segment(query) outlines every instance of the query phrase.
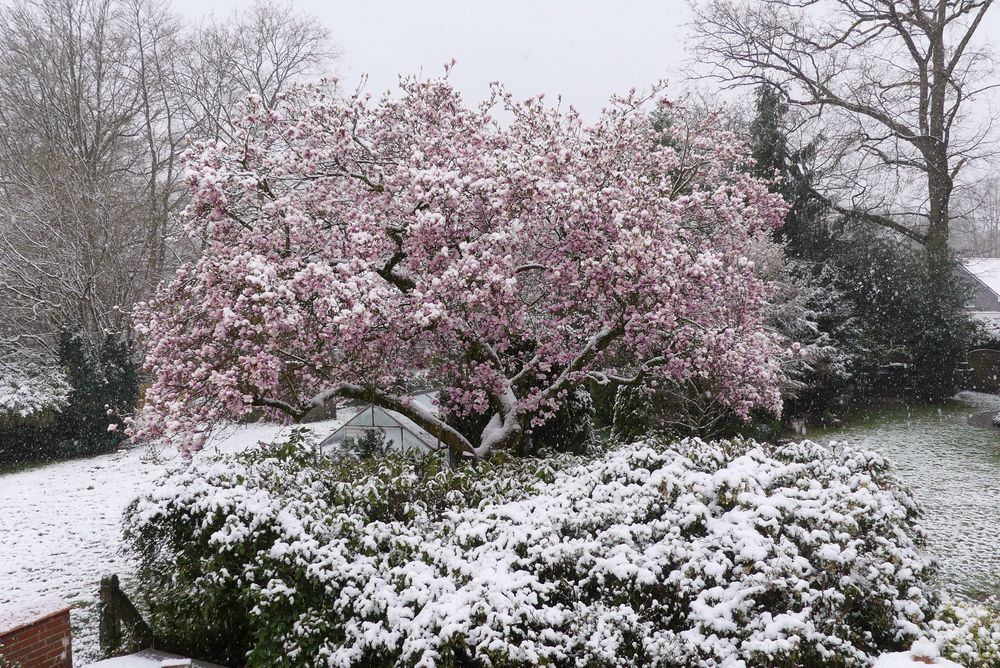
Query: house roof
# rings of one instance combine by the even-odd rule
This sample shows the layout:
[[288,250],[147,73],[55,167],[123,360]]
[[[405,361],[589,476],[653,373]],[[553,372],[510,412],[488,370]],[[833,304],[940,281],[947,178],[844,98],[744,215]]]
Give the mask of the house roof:
[[1000,258],[967,258],[962,264],[966,271],[1000,298]]

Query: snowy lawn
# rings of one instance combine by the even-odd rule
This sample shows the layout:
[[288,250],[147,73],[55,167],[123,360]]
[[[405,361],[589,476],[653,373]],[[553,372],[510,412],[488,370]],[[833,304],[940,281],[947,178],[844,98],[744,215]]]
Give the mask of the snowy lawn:
[[[165,452],[155,459],[148,448],[136,448],[111,454],[50,464],[19,472],[0,475],[0,609],[20,605],[41,597],[58,596],[73,605],[74,657],[76,666],[98,659],[96,602],[100,577],[117,572],[128,592],[132,568],[118,552],[123,511],[136,496],[150,489],[154,480],[180,461],[174,452]],[[288,430],[274,425],[251,425],[232,430],[198,456],[210,455],[218,451],[238,451],[262,441],[269,442]],[[325,435],[340,425],[341,421],[327,421],[308,425],[319,434]]]

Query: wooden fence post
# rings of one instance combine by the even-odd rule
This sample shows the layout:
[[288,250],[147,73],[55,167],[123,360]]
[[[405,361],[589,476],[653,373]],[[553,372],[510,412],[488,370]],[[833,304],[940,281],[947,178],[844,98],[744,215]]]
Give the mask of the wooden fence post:
[[99,641],[100,647],[105,656],[110,657],[153,647],[155,643],[154,636],[151,629],[120,587],[119,579],[115,573],[101,578],[99,598]]

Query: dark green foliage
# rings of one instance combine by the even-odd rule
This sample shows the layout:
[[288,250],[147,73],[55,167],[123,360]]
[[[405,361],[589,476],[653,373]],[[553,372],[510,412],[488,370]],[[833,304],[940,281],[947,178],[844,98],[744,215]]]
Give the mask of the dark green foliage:
[[533,452],[547,450],[579,454],[583,454],[594,436],[594,404],[588,391],[580,386],[570,393],[558,411],[548,419],[541,426],[533,427],[529,436],[533,445]]
[[[558,410],[541,425],[529,427],[515,454],[522,455],[534,455],[544,451],[582,454],[594,436],[594,424],[595,408],[589,392],[585,387],[579,387],[571,391]],[[447,422],[471,442],[478,442],[490,419],[489,413],[474,413],[467,415],[455,415],[449,414],[446,418]],[[442,397],[442,404],[446,404],[446,397]]]
[[96,350],[89,339],[74,328],[67,327],[61,330],[57,344],[57,361],[71,388],[67,405],[58,412],[47,412],[22,420],[8,420],[0,425],[0,466],[5,466],[94,454],[111,450],[121,444],[121,429],[108,430],[110,424],[120,425],[123,418],[133,412],[139,396],[140,379],[132,342],[114,335],[106,335]]
[[[785,131],[787,110],[780,88],[761,85],[756,94],[756,115],[750,127],[750,144],[759,177],[780,177],[774,188],[791,206],[784,226],[777,232],[792,257],[814,263],[814,280],[833,289],[816,293],[822,303],[811,305],[818,330],[851,359],[855,400],[888,393],[898,393],[921,400],[935,401],[951,397],[957,388],[955,370],[967,351],[973,329],[963,310],[968,294],[966,286],[955,276],[953,258],[939,257],[883,235],[850,216],[835,217],[813,189],[813,178],[807,167],[813,156],[815,145],[792,151]],[[805,387],[786,405],[786,415],[824,412],[844,389],[842,369],[817,368]],[[897,373],[885,369],[890,363],[908,364]]]
[[633,442],[641,439],[655,431],[653,427],[654,415],[658,407],[654,406],[652,392],[645,387],[623,386],[618,388],[614,396],[614,403],[612,427],[614,436],[625,442]]
[[849,386],[858,369],[864,346],[858,315],[852,300],[838,285],[839,272],[833,265],[804,262],[797,262],[791,275],[806,297],[804,307],[808,314],[809,327],[791,336],[790,340],[799,342],[808,356],[804,359],[795,379],[797,385],[784,396],[784,418],[789,419],[807,416],[816,420],[837,409],[845,398]]
[[594,409],[593,423],[595,428],[605,428],[613,426],[614,421],[616,397],[620,384],[613,382],[600,383],[593,381],[588,384],[588,389]]
[[383,456],[389,451],[389,444],[386,439],[385,433],[381,429],[373,428],[365,431],[364,435],[356,438],[348,438],[343,441],[343,449],[348,452],[361,459]]
[[[957,389],[956,369],[965,356],[974,330],[972,322],[963,309],[970,294],[968,284],[956,274],[952,258],[931,259],[924,250],[902,247],[897,243],[870,236],[861,236],[838,251],[839,286],[854,304],[862,332],[863,351],[860,366],[868,381],[861,391],[874,393],[899,392],[924,400],[937,401],[951,397]],[[894,378],[885,367],[892,363],[908,365],[893,367],[902,370]]]
[[691,383],[680,384],[664,382],[655,388],[643,385],[620,387],[617,392],[614,411],[613,432],[618,439],[628,442],[642,440],[653,434],[674,438],[694,437],[715,438],[736,434],[741,423],[730,409],[717,401],[715,392],[711,389]]
[[68,405],[58,417],[57,426],[63,450],[68,456],[100,451],[107,433],[108,418],[105,403],[104,377],[99,360],[85,337],[76,330],[65,328],[60,332],[58,344],[58,360],[72,388]]
[[43,417],[34,416],[27,420],[5,420],[3,425],[0,429],[0,473],[24,464],[50,459],[56,457],[52,443],[53,430]]
[[62,452],[68,456],[96,453],[113,449],[121,442],[121,431],[109,431],[109,425],[118,423],[123,416],[131,413],[137,401],[139,390],[138,366],[133,359],[132,347],[129,342],[112,335],[105,336],[98,351],[77,329],[65,328],[61,331],[58,346],[58,358],[72,388],[68,407],[62,411],[57,420]]
[[786,243],[790,253],[797,258],[817,259],[822,257],[831,239],[831,234],[824,222],[828,208],[813,193],[811,176],[804,167],[813,158],[815,147],[810,145],[798,151],[790,150],[783,122],[788,110],[781,91],[774,86],[762,85],[756,91],[756,114],[750,126],[750,142],[751,154],[755,161],[754,175],[767,179],[778,179],[771,191],[781,194],[790,207],[783,226],[776,233],[777,239]]
[[119,422],[123,417],[131,414],[137,403],[141,384],[137,355],[132,341],[120,336],[109,335],[104,338],[99,355],[99,362],[103,373],[104,381],[103,391],[105,404],[111,409],[110,418]]

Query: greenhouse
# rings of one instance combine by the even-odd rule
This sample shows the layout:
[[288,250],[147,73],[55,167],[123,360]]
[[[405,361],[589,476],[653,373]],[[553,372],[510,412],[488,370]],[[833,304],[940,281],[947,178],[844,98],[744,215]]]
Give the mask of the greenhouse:
[[435,451],[441,447],[440,441],[432,435],[401,414],[374,405],[368,404],[342,426],[321,442],[319,446],[321,452],[325,454],[340,448],[347,439],[358,440],[373,430],[380,430],[384,435],[386,442],[392,449],[406,453]]

